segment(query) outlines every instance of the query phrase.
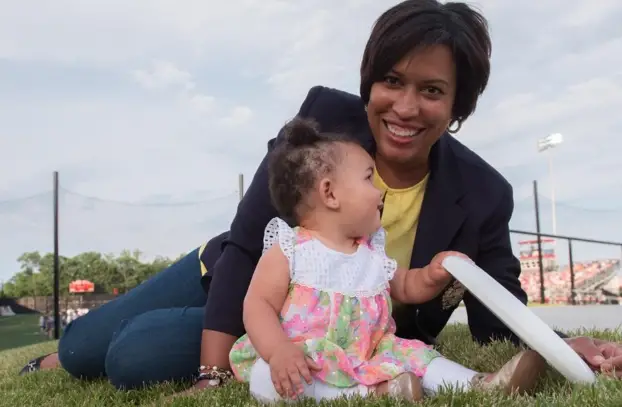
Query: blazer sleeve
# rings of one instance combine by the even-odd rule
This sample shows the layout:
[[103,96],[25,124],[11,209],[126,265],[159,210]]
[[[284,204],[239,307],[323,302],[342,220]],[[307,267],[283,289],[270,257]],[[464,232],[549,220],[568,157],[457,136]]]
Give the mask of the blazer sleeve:
[[[524,304],[527,304],[527,295],[521,285],[519,278],[521,270],[519,261],[512,252],[510,238],[509,223],[514,208],[512,187],[507,185],[505,192],[493,214],[484,225],[480,239],[480,248],[478,257],[476,262],[478,266],[489,272],[491,276]],[[522,342],[511,330],[471,294],[467,292],[464,298],[470,330],[474,339],[481,344],[487,344],[494,340],[508,340],[519,346]],[[554,331],[562,338],[569,337],[562,332]]]
[[[513,210],[512,187],[506,184],[505,190],[494,211],[484,224],[480,233],[479,250],[476,262],[478,266],[485,270],[498,282],[515,296],[523,303],[527,304],[527,296],[520,283],[519,277],[521,269],[519,260],[515,257],[512,251],[510,238],[509,223]],[[473,337],[476,341],[483,344],[488,343],[492,340],[502,340],[506,339],[516,344],[520,342],[519,338],[501,321],[471,294],[467,292],[464,298],[464,302],[466,307],[469,327]]]
[[[239,337],[243,335],[245,331],[242,318],[243,302],[255,268],[262,252],[264,230],[269,221],[277,215],[277,211],[272,205],[269,192],[268,182],[267,153],[259,166],[248,189],[239,205],[235,216],[231,224],[228,238],[223,245],[222,252],[212,269],[208,271],[210,275],[208,298],[204,310],[204,329],[216,331]],[[309,117],[313,105],[323,88],[314,86],[309,92],[299,110],[298,115],[304,117]],[[268,153],[282,140],[282,129],[275,139],[271,140],[268,144]]]

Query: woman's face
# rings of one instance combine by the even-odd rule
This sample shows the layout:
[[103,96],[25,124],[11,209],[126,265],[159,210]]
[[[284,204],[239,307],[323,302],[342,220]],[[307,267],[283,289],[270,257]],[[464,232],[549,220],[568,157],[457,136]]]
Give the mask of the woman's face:
[[450,49],[442,44],[418,50],[408,55],[396,64],[391,71],[386,73],[383,81],[372,84],[367,111],[368,119],[377,147],[377,155],[387,160],[401,164],[426,165],[431,147],[446,130],[450,123],[456,88],[455,66]]

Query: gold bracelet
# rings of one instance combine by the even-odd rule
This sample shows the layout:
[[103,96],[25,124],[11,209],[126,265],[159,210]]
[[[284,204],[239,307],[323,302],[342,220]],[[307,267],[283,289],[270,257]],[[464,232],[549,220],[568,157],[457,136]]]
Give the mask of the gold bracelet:
[[222,385],[233,378],[233,373],[231,370],[219,368],[218,366],[201,365],[198,370],[198,374],[195,380],[195,383],[199,381],[205,380],[209,381],[208,385],[217,387]]

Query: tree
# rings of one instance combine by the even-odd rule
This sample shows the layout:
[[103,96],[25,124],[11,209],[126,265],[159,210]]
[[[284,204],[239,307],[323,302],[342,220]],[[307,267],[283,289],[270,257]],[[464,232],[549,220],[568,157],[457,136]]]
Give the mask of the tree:
[[[138,250],[130,251],[125,249],[117,257],[113,254],[104,254],[96,252],[85,252],[72,257],[59,256],[59,279],[61,295],[69,293],[68,287],[70,282],[80,279],[88,280],[94,283],[96,292],[105,293],[113,293],[115,289],[122,293],[129,290],[168,267],[182,256],[174,260],[164,257],[157,257],[151,262],[141,261],[142,252]],[[53,289],[53,276],[54,258],[52,253],[26,252],[18,258],[20,269],[3,287],[4,294],[9,297],[46,296],[52,295]]]

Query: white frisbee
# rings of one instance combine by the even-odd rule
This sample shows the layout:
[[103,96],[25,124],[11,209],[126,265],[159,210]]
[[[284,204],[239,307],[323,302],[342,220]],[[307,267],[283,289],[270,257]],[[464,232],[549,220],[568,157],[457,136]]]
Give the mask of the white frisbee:
[[462,258],[455,256],[451,256],[443,259],[443,267],[462,284],[473,295],[494,314],[527,345],[545,358],[550,364],[570,381],[578,383],[595,383],[596,377],[594,373],[580,356],[543,321],[525,305],[487,273],[476,265]]

